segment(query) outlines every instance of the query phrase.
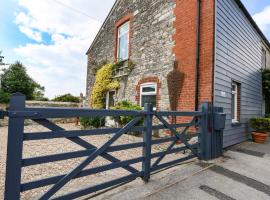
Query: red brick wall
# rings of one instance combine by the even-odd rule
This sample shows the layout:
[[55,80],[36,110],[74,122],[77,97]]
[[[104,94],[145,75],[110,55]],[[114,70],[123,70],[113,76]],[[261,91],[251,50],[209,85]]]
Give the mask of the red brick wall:
[[[176,0],[176,7],[174,11],[176,18],[174,25],[176,32],[173,38],[175,42],[175,46],[173,49],[176,59],[179,62],[178,69],[185,74],[185,77],[182,92],[181,90],[178,106],[178,110],[195,110],[195,80],[196,76],[195,72],[196,66],[196,34],[197,0]],[[200,62],[199,69],[200,73],[199,86],[199,104],[203,101],[208,101],[212,102],[213,96],[213,70],[214,48],[214,0],[201,0],[201,26],[200,43],[201,43],[200,50]]]
[[140,104],[140,86],[145,83],[157,83],[157,100],[156,98],[157,104],[156,109],[159,110],[160,104],[159,106],[161,97],[160,93],[161,89],[161,83],[158,77],[147,77],[145,78],[144,78],[140,80],[139,81],[136,86],[136,94],[135,99],[138,105]]

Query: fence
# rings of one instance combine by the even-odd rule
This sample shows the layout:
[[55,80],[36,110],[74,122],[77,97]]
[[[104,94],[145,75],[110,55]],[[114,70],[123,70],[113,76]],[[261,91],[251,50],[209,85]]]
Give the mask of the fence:
[[[152,104],[146,104],[143,111],[107,110],[96,110],[76,108],[33,108],[25,107],[25,96],[18,93],[12,96],[10,100],[10,107],[8,111],[0,113],[2,117],[9,116],[7,162],[6,171],[5,200],[15,200],[20,199],[21,192],[50,185],[52,185],[50,189],[40,197],[41,200],[50,199],[64,186],[71,180],[114,169],[122,168],[129,172],[129,175],[80,190],[55,198],[58,199],[73,199],[101,190],[123,183],[129,182],[141,176],[146,183],[149,180],[152,172],[180,163],[195,157],[206,160],[218,157],[222,154],[222,132],[225,122],[225,116],[222,112],[222,108],[215,108],[207,103],[203,103],[199,112],[171,112],[153,111]],[[99,116],[133,116],[134,118],[122,128],[108,128],[89,130],[65,130],[47,119],[78,117]],[[83,147],[86,150],[44,156],[31,158],[23,158],[22,152],[23,142],[33,140],[49,140],[57,138],[65,138]],[[80,157],[86,157],[84,161],[82,162],[69,173],[30,182],[21,183],[21,172],[23,167],[40,164],[65,160]],[[143,133],[143,142],[118,145],[113,145],[124,133],[137,131]],[[143,149],[141,157],[128,160],[120,160],[110,154],[111,152],[122,151],[140,147]],[[112,137],[103,145],[99,148],[79,137],[83,136],[100,135],[112,133]],[[30,119],[47,128],[52,131],[47,132],[33,133],[24,133],[24,120]],[[186,156],[169,162],[161,163],[165,156],[171,154],[184,151],[188,149],[192,152]],[[152,140],[152,130],[166,130],[172,131],[173,136],[159,139]],[[99,156],[111,162],[110,164],[88,169],[84,169]],[[188,123],[170,124],[166,117],[181,117],[179,116],[190,117],[191,121]],[[192,136],[198,136],[198,141],[194,144],[190,144],[188,135],[186,133],[189,128],[195,126],[198,133]],[[156,153],[151,153],[152,145],[160,144],[170,142],[168,148],[164,151]],[[141,169],[139,170],[130,165],[141,162]],[[180,147],[174,147],[179,140],[185,145]],[[160,123],[155,125],[153,121],[154,116]],[[143,125],[140,125],[140,120],[144,120]]]

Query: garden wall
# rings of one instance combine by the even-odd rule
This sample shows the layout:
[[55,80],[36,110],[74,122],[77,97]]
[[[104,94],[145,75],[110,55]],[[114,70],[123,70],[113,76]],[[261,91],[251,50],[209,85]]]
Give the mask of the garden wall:
[[[67,102],[62,102],[44,101],[26,101],[26,106],[29,107],[46,107],[44,108],[49,107],[65,107],[74,108],[79,107],[79,103]],[[68,119],[56,119],[52,120],[55,122],[64,123],[75,123],[75,118],[70,118]],[[0,126],[6,126],[8,123],[8,118],[4,118],[6,119],[0,119]],[[0,104],[0,109],[5,110],[8,106],[8,104]],[[26,124],[32,124],[34,123],[30,120],[28,120],[27,119]]]

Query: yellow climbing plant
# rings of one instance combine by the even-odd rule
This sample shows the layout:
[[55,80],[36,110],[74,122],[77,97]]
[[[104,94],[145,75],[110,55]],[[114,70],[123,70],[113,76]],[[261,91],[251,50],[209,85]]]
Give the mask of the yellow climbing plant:
[[117,89],[120,87],[120,83],[116,80],[113,80],[113,71],[114,65],[112,64],[106,64],[99,69],[96,74],[96,79],[92,90],[91,97],[91,102],[92,108],[97,109],[101,109],[105,107],[105,103],[106,93],[110,90]]

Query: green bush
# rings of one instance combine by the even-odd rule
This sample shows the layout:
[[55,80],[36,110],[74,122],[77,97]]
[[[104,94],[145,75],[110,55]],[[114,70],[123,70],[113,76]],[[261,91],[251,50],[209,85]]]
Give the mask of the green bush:
[[52,101],[59,102],[71,102],[78,103],[80,102],[80,98],[72,95],[68,93],[68,94],[63,95],[55,97],[56,98],[52,99]]
[[270,118],[270,113],[266,114],[265,113],[265,118]]
[[257,131],[260,131],[265,132],[270,131],[270,118],[251,118],[249,121],[250,127]]
[[105,117],[84,117],[80,119],[80,121],[81,125],[85,128],[91,128],[89,127],[99,128],[105,126]]
[[[143,109],[139,106],[129,101],[122,101],[120,102],[119,102],[115,105],[116,106],[111,109],[115,110],[141,110]],[[121,116],[119,117],[113,117],[113,119],[121,125],[123,126],[125,125],[134,119],[134,117],[132,116]],[[142,124],[142,121],[139,123]]]
[[5,92],[1,90],[0,91],[0,103],[8,103],[9,101],[10,94]]

